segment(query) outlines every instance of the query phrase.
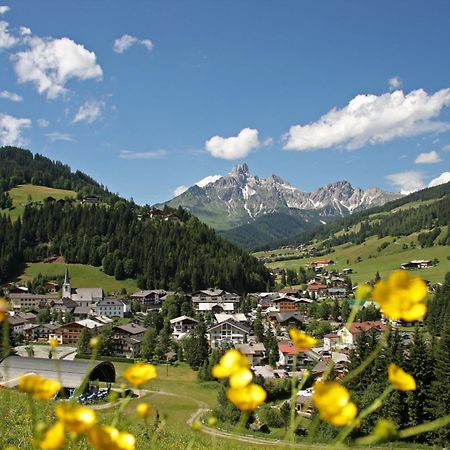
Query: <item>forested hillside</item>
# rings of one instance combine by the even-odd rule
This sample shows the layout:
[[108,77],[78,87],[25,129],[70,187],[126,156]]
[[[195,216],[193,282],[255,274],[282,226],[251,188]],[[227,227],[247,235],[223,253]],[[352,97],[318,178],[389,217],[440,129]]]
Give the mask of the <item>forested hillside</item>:
[[74,190],[83,195],[94,193],[103,197],[100,205],[90,205],[50,202],[25,205],[23,217],[14,222],[5,214],[0,216],[0,284],[9,281],[21,273],[26,262],[36,262],[52,256],[63,256],[68,263],[88,264],[102,268],[106,274],[114,275],[116,279],[137,278],[139,288],[155,288],[180,289],[187,291],[210,287],[219,287],[241,293],[266,289],[271,283],[271,277],[267,269],[255,258],[216,235],[214,231],[183,210],[165,212],[177,212],[172,221],[161,218],[150,218],[147,213],[150,207],[140,207],[109,193],[105,188],[81,172],[72,173],[69,167],[25,150],[9,147],[0,148],[0,181],[4,195],[9,194],[7,190],[18,184],[29,183]]

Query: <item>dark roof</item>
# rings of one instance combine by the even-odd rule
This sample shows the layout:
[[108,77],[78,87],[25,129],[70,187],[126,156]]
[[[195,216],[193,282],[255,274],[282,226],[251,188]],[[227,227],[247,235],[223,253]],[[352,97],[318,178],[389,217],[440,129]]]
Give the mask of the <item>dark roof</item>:
[[297,321],[302,322],[305,320],[303,316],[300,313],[296,312],[280,312],[282,313],[276,312],[272,312],[268,314],[270,318],[274,318],[278,321],[276,322],[282,323],[288,321],[292,319]]
[[95,380],[107,382],[115,382],[116,375],[114,365],[110,362],[91,361],[69,360],[56,360],[44,358],[34,358],[22,357],[13,355],[5,358],[0,362],[0,375],[3,381],[10,381],[15,380],[13,384],[17,384],[16,382],[21,375],[32,373],[40,375],[50,379],[61,380],[63,387],[75,388],[79,386],[85,377],[89,375],[89,380]]
[[114,326],[113,329],[114,330],[124,331],[125,332],[132,335],[137,334],[144,333],[147,329],[135,323],[129,323],[127,324]]

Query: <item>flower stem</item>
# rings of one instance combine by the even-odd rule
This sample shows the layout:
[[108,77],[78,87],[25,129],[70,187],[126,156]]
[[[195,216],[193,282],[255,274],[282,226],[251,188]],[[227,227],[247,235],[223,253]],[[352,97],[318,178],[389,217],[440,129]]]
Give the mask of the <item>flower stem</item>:
[[421,424],[401,430],[398,433],[399,438],[408,438],[416,435],[435,430],[436,429],[450,424],[450,413],[449,415],[443,416],[433,421]]

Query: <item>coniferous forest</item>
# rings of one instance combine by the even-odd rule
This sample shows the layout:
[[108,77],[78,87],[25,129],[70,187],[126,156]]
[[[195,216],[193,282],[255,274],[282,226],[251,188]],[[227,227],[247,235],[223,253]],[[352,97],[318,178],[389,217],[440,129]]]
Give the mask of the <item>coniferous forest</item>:
[[101,204],[93,205],[47,202],[42,205],[26,205],[23,217],[14,223],[6,215],[0,216],[0,283],[10,280],[21,272],[25,263],[39,261],[50,256],[63,256],[67,262],[102,266],[105,273],[112,275],[117,279],[137,278],[139,288],[180,289],[184,291],[194,291],[201,288],[217,287],[242,293],[265,289],[272,284],[270,275],[264,265],[248,254],[217,236],[214,231],[186,212],[180,209],[175,211],[177,219],[173,221],[150,219],[145,213],[150,207],[140,207],[109,193],[106,189],[81,172],[71,173],[68,167],[24,150],[9,147],[0,149],[0,184],[5,190],[22,183],[32,183],[74,190],[83,195],[95,193],[103,198]]

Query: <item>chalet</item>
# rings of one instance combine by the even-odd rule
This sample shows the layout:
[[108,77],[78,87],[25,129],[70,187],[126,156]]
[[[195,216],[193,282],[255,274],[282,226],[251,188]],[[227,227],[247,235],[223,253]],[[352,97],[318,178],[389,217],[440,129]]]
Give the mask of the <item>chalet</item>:
[[250,366],[255,366],[260,365],[262,360],[266,357],[266,349],[263,343],[257,343],[249,342],[251,343],[237,344],[236,343],[235,348],[240,351],[243,355],[247,357]]
[[340,341],[340,336],[336,333],[329,333],[325,335],[324,334],[323,347],[325,351],[329,351],[337,345],[338,345]]
[[313,267],[318,269],[321,268],[327,267],[331,265],[334,265],[335,263],[333,260],[325,259],[321,260],[317,260],[309,262],[308,264]]
[[347,296],[347,292],[345,288],[328,288],[328,296],[334,299],[339,298],[344,298]]
[[361,333],[374,332],[381,334],[387,331],[387,326],[380,321],[368,321],[364,322],[353,322],[347,330],[346,326],[345,326],[337,332],[340,339],[340,345],[346,347],[350,348],[354,346],[357,338]]
[[297,365],[294,369],[294,363],[295,355],[298,355],[299,351],[291,342],[279,342],[278,345],[279,353],[279,357],[278,366],[283,368],[288,371],[299,370],[301,365],[300,359],[297,359]]
[[94,311],[91,307],[87,306],[78,306],[74,309],[73,314],[75,319],[78,320],[82,320],[94,315]]
[[302,327],[304,321],[304,317],[298,312],[270,312],[268,315],[269,320],[271,321],[274,326],[280,325],[280,326],[288,328],[293,327],[298,328]]
[[113,348],[114,355],[130,358],[134,358],[139,356],[141,344],[146,329],[139,325],[134,323],[130,323],[128,324],[115,326],[112,328]]
[[296,297],[300,297],[302,293],[301,289],[289,287],[285,287],[279,291],[279,294],[283,294],[287,296]]
[[9,324],[11,330],[15,333],[20,334],[24,334],[24,328],[28,321],[20,316],[14,315],[9,314],[7,320]]
[[82,203],[83,202],[85,204],[97,204],[100,202],[100,198],[96,195],[90,195],[83,197]]
[[258,306],[263,310],[265,310],[274,306],[273,301],[276,297],[277,296],[272,293],[263,293],[258,296]]
[[152,309],[159,310],[161,307],[163,302],[167,296],[172,294],[175,292],[170,292],[160,289],[158,290],[142,290],[136,292],[131,295],[131,299],[137,301],[142,305],[143,305],[148,309]]
[[311,294],[313,293],[317,296],[315,297],[322,298],[327,296],[328,290],[327,286],[323,284],[316,281],[313,282],[309,283],[307,287],[307,291]]
[[24,332],[26,340],[30,341],[43,342],[48,342],[50,335],[54,335],[56,330],[59,328],[59,325],[53,324],[31,324],[24,327]]
[[173,328],[172,336],[176,339],[180,339],[191,332],[195,328],[198,323],[196,319],[184,315],[170,320],[170,323]]
[[324,358],[317,362],[317,364],[313,367],[312,372],[316,377],[320,377],[325,373],[328,368],[329,364],[333,364],[333,372],[337,374],[342,374],[346,370],[346,366],[348,362],[348,356],[345,354],[337,352],[333,352],[331,355]]
[[63,298],[61,299],[55,300],[52,304],[50,310],[55,313],[62,312],[63,314],[72,313],[73,313],[75,309],[78,305],[76,302],[68,298]]
[[114,298],[107,298],[102,300],[96,304],[95,311],[96,311],[96,315],[100,316],[104,316],[112,318],[124,318],[124,304],[120,301]]
[[273,304],[277,311],[282,313],[283,312],[290,312],[297,311],[297,298],[285,295],[283,295],[273,300]]
[[424,268],[431,267],[433,266],[433,262],[430,260],[415,260],[405,263],[401,264],[401,268],[407,270],[412,270]]
[[59,344],[78,344],[83,329],[87,327],[77,322],[70,322],[72,323],[65,324],[57,328],[53,333]]
[[239,305],[240,299],[239,295],[234,293],[230,293],[220,289],[207,289],[198,291],[192,294],[191,299],[194,310],[199,311],[211,311],[214,313],[218,313],[225,312],[234,313],[237,309]]
[[48,292],[55,293],[59,291],[60,286],[58,283],[51,281],[47,281],[45,284],[45,288]]
[[245,314],[241,313],[227,314],[229,313],[218,313],[220,314],[215,314],[214,317],[217,323],[220,323],[225,321],[229,319],[232,319],[238,322],[246,324],[248,320]]
[[13,309],[29,309],[38,310],[42,308],[46,307],[50,305],[52,301],[59,299],[59,295],[55,294],[47,295],[36,294],[32,294],[25,292],[20,293],[13,293],[9,294],[9,298]]
[[211,348],[224,348],[233,346],[239,344],[246,343],[249,334],[251,329],[247,325],[237,322],[232,319],[228,319],[228,320],[212,326],[207,331],[208,340]]

